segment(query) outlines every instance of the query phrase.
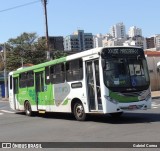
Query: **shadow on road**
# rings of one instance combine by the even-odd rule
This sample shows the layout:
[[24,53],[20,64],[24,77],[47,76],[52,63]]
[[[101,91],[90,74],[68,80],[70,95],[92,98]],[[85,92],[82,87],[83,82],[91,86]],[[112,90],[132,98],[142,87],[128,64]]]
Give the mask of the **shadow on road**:
[[[105,115],[88,115],[86,121],[89,122],[109,123],[112,124],[124,124],[141,123],[147,123],[156,122],[160,122],[160,114],[156,113],[124,113],[121,117],[115,118],[116,117],[111,117],[109,114]],[[76,121],[76,120],[72,114],[66,113],[50,113],[40,114],[36,113],[33,118],[39,117],[47,119],[53,119],[67,120]],[[26,115],[22,112],[17,113],[15,114],[19,114],[24,116]]]
[[89,121],[91,121],[103,123],[118,124],[127,124],[140,123],[144,123],[159,122],[160,120],[160,114],[152,113],[125,113],[120,117],[116,118],[112,117],[109,115],[103,115],[99,116],[101,115],[90,116],[88,120]]

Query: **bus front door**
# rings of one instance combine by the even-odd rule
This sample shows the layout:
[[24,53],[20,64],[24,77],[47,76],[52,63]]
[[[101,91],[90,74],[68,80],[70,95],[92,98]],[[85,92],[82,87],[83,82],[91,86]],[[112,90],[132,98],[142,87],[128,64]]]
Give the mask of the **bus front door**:
[[89,110],[92,111],[97,111],[102,110],[102,106],[101,95],[100,86],[99,69],[99,61],[97,60],[93,60],[91,61],[87,61],[86,64],[86,70],[87,84],[88,94],[89,106]]
[[[13,80],[13,100],[12,104],[13,102],[12,106],[13,104],[13,109],[16,109],[14,110],[18,109],[18,103],[17,105],[18,100],[19,88],[19,82],[18,77],[14,77]],[[11,80],[10,81],[11,83]]]
[[37,110],[45,110],[45,106],[44,95],[44,76],[42,75],[44,75],[43,71],[39,72],[36,72],[35,75],[35,84],[36,98]]

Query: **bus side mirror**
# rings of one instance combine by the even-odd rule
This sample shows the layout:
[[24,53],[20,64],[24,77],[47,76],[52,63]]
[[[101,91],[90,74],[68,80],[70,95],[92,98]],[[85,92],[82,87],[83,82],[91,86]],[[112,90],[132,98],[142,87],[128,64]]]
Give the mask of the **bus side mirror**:
[[157,72],[160,72],[160,68],[157,68]]

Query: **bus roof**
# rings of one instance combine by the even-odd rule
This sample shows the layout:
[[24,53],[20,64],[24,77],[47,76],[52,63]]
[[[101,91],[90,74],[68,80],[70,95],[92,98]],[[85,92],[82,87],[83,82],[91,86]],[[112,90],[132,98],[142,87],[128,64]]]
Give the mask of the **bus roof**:
[[104,48],[117,48],[121,47],[122,49],[122,47],[126,48],[124,47],[135,48],[139,48],[141,47],[125,46],[112,46],[110,47],[101,47],[95,48],[81,52],[74,54],[64,57],[57,59],[42,63],[28,67],[27,67],[20,69],[20,68],[15,71],[13,71],[9,74],[17,74],[29,71],[38,69],[48,66],[56,64],[63,62],[65,62],[69,60],[73,60],[74,59],[83,57],[95,54],[97,54]]
[[63,62],[66,62],[66,60],[72,60],[78,58],[79,58],[90,55],[95,54],[99,52],[100,52],[103,47],[98,47],[100,48],[96,48],[85,51],[78,53],[74,54],[64,57],[57,59],[42,63],[28,67],[16,69],[18,70],[14,71],[13,71],[10,73],[17,74],[29,71],[34,70],[48,66],[56,64]]

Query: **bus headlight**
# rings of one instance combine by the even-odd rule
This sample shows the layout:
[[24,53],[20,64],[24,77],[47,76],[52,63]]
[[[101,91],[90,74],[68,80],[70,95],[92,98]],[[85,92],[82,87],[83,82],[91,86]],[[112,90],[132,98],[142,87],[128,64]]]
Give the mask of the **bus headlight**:
[[108,96],[104,95],[105,98],[109,101],[115,104],[118,104],[119,102],[117,100],[113,99]]

